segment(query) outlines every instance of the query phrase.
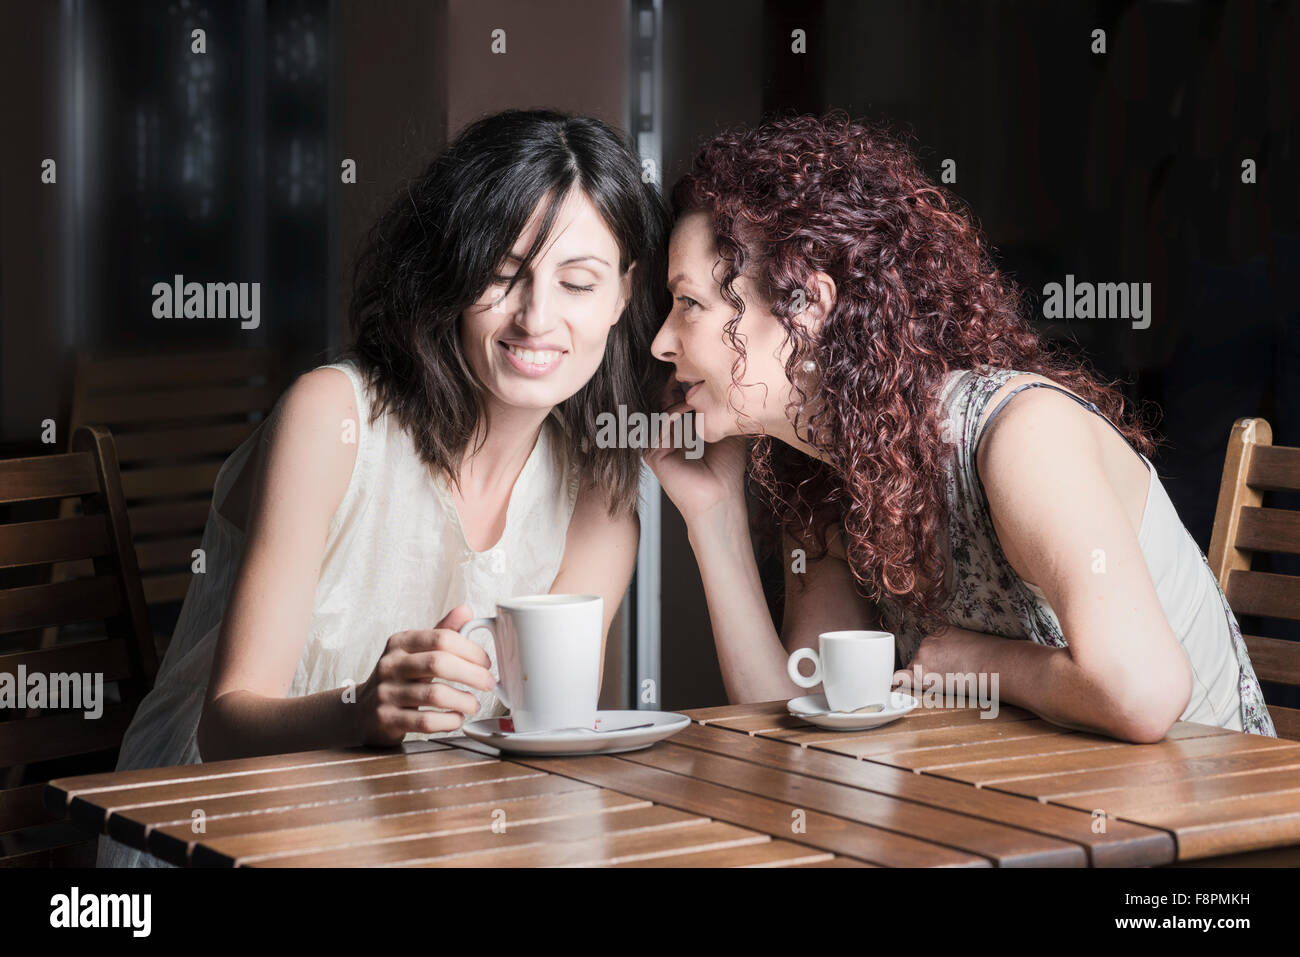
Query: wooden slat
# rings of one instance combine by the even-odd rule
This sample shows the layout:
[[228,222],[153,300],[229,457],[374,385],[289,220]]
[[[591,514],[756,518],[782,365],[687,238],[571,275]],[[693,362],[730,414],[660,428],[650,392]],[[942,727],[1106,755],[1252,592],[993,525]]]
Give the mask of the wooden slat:
[[[450,805],[411,816],[355,822],[325,835],[310,828],[202,842],[194,849],[193,860],[196,866],[348,867],[425,863],[486,851],[544,842],[549,844],[595,837],[603,833],[644,828],[660,831],[666,828],[703,825],[708,820],[608,790],[542,795],[517,802],[501,817],[490,804]],[[448,791],[446,799],[454,802],[454,795]]]
[[[739,850],[751,851],[771,844],[770,836],[746,829],[697,817],[680,822],[680,826],[601,833],[593,838],[506,850],[495,850],[484,853],[424,862],[415,866],[464,868],[469,867],[605,867],[626,864],[645,866],[663,866],[664,860],[682,854],[708,858]],[[711,861],[696,866],[728,866]]]
[[[769,834],[789,835],[796,811],[804,810],[807,833],[799,835],[799,843],[866,861],[891,866],[990,866],[988,859],[926,841],[920,836],[904,835],[830,815],[787,802],[746,794],[723,786],[608,756],[596,755],[573,758],[553,757],[544,759],[513,755],[511,761],[556,773]],[[477,743],[455,738],[447,740],[456,747],[476,750]]]
[[984,787],[998,785],[1017,794],[1014,784],[1020,779],[1039,777],[1075,771],[1142,766],[1149,766],[1154,772],[1164,761],[1176,762],[1195,757],[1239,753],[1255,749],[1264,750],[1286,746],[1285,742],[1256,735],[1233,734],[1183,739],[1167,740],[1152,744],[1137,744],[1040,754],[927,769],[932,773]]
[[924,735],[917,740],[928,740],[931,735],[959,732],[953,740],[971,743],[1014,735],[1019,731],[1013,725],[1040,720],[1028,710],[1002,705],[994,718],[985,717],[986,712],[976,708],[955,708],[918,709],[887,725],[861,732],[829,730],[813,726],[802,729],[761,732],[763,736],[782,740],[805,747],[813,745],[837,745],[836,750],[853,753],[853,744],[865,741],[875,741],[887,736],[907,734]]
[[1257,615],[1265,617],[1300,620],[1300,576],[1294,576],[1233,569],[1229,574],[1226,596],[1235,614]]
[[[542,795],[596,790],[589,785],[500,762],[485,763],[356,781],[204,801],[201,808],[190,802],[136,809],[114,815],[109,821],[109,835],[133,847],[147,846],[149,852],[170,863],[185,866],[198,843],[226,837],[238,837],[309,826],[426,813],[438,802],[468,804],[481,799],[511,816],[515,803]],[[205,816],[203,833],[195,833],[193,813],[200,809]],[[315,796],[316,803],[297,804],[303,794]]]
[[[621,868],[772,867],[804,866],[841,860],[829,853],[817,851],[789,841],[769,839],[765,841],[721,848],[693,849],[682,852],[659,854],[648,857],[622,857],[601,861],[602,866]],[[700,833],[693,833],[692,837],[699,838]]]
[[1275,705],[1267,705],[1276,732],[1279,738],[1293,741],[1300,740],[1300,709],[1293,709]]
[[796,863],[789,866],[796,867],[821,868],[825,867],[834,868],[845,868],[874,867],[874,865],[844,857],[837,856],[828,861],[809,863]]
[[1158,809],[1192,805],[1206,805],[1217,802],[1221,804],[1226,814],[1231,813],[1232,803],[1242,798],[1275,793],[1292,792],[1300,805],[1300,766],[1243,774],[1185,779],[1154,785],[1114,789],[1060,800],[1061,804],[1086,810],[1101,810],[1111,817],[1130,817]]
[[771,701],[767,702],[747,703],[740,704],[700,708],[680,712],[701,724],[707,724],[714,720],[725,718],[744,717],[762,714],[777,715],[788,713],[786,701]]
[[997,866],[1087,866],[1087,856],[1078,845],[1011,826],[860,789],[849,785],[801,775],[715,753],[705,753],[668,742],[649,750],[627,753],[623,759],[765,798],[782,800],[807,811],[816,811],[907,835],[922,835],[929,841],[989,859]]
[[201,545],[201,535],[192,535],[183,538],[137,541],[135,547],[139,567],[145,573],[164,568],[175,568],[179,566],[191,566],[193,559],[192,552]]
[[122,473],[122,485],[125,496],[129,500],[166,496],[175,497],[201,495],[210,497],[221,466],[220,462],[136,469]]
[[281,771],[332,765],[336,766],[385,760],[398,755],[411,755],[453,751],[447,745],[431,740],[406,742],[396,750],[379,750],[363,748],[334,748],[178,766],[109,772],[56,779],[48,783],[47,801],[52,808],[65,809],[76,799],[103,795],[109,792],[123,793],[132,789],[151,788],[189,783],[204,793],[217,781],[255,775],[275,775]]
[[817,734],[804,733],[797,736],[765,735],[805,747],[813,747],[859,758],[877,754],[929,748],[964,747],[1004,740],[1060,734],[1061,728],[1039,719],[990,723],[982,722],[951,726],[896,722],[873,731],[857,732],[827,732],[821,728]]
[[4,503],[95,494],[101,490],[93,458],[87,453],[71,453],[0,461],[0,503]]
[[185,599],[188,589],[194,577],[192,573],[187,572],[168,575],[145,575],[141,581],[146,602],[150,605],[173,602],[180,602]]
[[105,518],[101,515],[5,524],[0,526],[0,567],[11,567],[87,559],[110,554],[110,544]]
[[1275,768],[1300,767],[1300,747],[1293,746],[1288,748],[1238,749],[1189,755],[1179,759],[1132,763],[1112,767],[1071,769],[1060,773],[1014,778],[984,786],[989,790],[1003,791],[1044,801],[1059,801],[1100,791],[1141,787],[1201,777],[1248,773]]
[[19,666],[23,666],[28,674],[39,672],[47,675],[73,672],[102,674],[105,683],[130,676],[130,664],[125,644],[119,639],[101,638],[95,640],[0,655],[0,674],[17,675]]
[[1247,480],[1248,485],[1256,489],[1278,491],[1293,491],[1300,490],[1300,449],[1289,447],[1263,445],[1256,447],[1252,457]]
[[714,729],[689,727],[670,739],[674,744],[827,780],[907,801],[1024,829],[1082,846],[1094,866],[1135,866],[1165,863],[1173,860],[1173,842],[1166,834],[1123,824],[1102,834],[1096,833],[1088,815],[929,775],[922,775],[868,761],[849,761],[841,756],[815,749],[795,749],[779,742],[756,737],[740,738],[722,734]]
[[207,417],[230,416],[266,410],[272,407],[276,396],[275,389],[269,385],[206,388],[91,396],[86,399],[81,411],[81,421],[119,427],[123,424],[186,421]]
[[132,506],[129,511],[132,531],[135,536],[184,532],[195,530],[202,531],[206,525],[210,508],[210,500],[206,498],[202,500]]
[[1124,815],[1124,819],[1148,826],[1166,828],[1174,833],[1178,844],[1178,860],[1187,860],[1229,853],[1239,853],[1283,845],[1300,843],[1300,799],[1293,791],[1207,804],[1159,809]]
[[1300,512],[1293,510],[1245,506],[1241,508],[1238,525],[1236,547],[1259,552],[1272,552],[1288,554],[1300,554]]
[[870,755],[870,760],[912,770],[937,772],[1006,761],[1032,761],[1067,762],[1075,760],[1077,756],[1093,751],[1108,751],[1127,752],[1133,745],[1113,738],[1084,733],[1058,732],[1029,738],[1018,738],[975,745],[890,751]]
[[271,772],[233,774],[227,773],[194,777],[163,783],[104,789],[76,795],[68,803],[69,813],[76,819],[91,825],[132,809],[154,805],[184,803],[200,807],[219,799],[261,793],[270,801],[269,793],[310,785],[343,784],[354,781],[409,774],[437,767],[457,766],[467,763],[455,748],[429,753],[381,753],[376,760],[328,761],[297,767],[280,767]]
[[121,583],[113,578],[98,577],[92,578],[0,590],[0,633],[18,631],[93,619],[103,619],[118,613],[122,607]]
[[115,438],[120,461],[124,463],[150,459],[181,458],[209,455],[229,455],[258,427],[259,423],[241,422],[165,430],[117,434]]
[[134,711],[134,705],[103,706],[103,712],[98,719],[87,719],[81,711],[46,715],[0,722],[0,767],[19,764],[30,764],[61,757],[94,753],[118,748]]
[[269,376],[275,373],[275,353],[271,350],[251,349],[247,350],[215,350],[193,354],[132,356],[124,357],[83,356],[78,373],[85,389],[90,392],[123,388],[179,386],[246,380],[254,376]]
[[1300,642],[1259,636],[1245,635],[1244,638],[1254,671],[1260,680],[1290,685],[1300,685]]

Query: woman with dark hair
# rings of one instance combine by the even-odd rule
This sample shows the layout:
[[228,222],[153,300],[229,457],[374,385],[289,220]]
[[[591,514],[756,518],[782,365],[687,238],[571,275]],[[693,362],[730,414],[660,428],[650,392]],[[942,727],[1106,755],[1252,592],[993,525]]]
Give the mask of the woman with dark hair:
[[[1148,457],[1155,444],[1116,390],[1052,346],[1026,322],[1017,288],[997,271],[976,230],[954,201],[923,175],[911,153],[886,134],[837,114],[777,120],[712,139],[674,190],[668,275],[675,303],[653,344],[653,354],[676,367],[675,415],[691,412],[708,451],[695,461],[664,447],[646,456],[684,518],[703,577],[724,680],[733,703],[805,695],[787,674],[787,656],[829,630],[878,627],[895,633],[901,665],[894,686],[907,689],[914,674],[996,673],[1002,700],[1028,708],[1052,723],[1138,742],[1159,741],[1180,718],[1275,737],[1238,625],[1203,555],[1179,519]],[[748,472],[783,532],[787,601],[780,635],[768,614],[749,536],[744,491]]]
[[[359,260],[350,317],[356,339],[344,360],[302,375],[219,472],[203,543],[208,571],[191,586],[153,691],[144,699],[124,739],[118,770],[365,744],[384,746],[454,732],[467,719],[501,714],[493,644],[482,630],[464,638],[456,630],[473,617],[493,614],[498,599],[543,592],[601,594],[606,633],[629,583],[637,549],[638,451],[586,443],[597,413],[623,405],[644,415],[646,353],[658,316],[668,214],[629,143],[598,120],[543,111],[509,111],[474,122],[405,189],[371,231]],[[104,838],[101,866],[152,865],[156,860]]]

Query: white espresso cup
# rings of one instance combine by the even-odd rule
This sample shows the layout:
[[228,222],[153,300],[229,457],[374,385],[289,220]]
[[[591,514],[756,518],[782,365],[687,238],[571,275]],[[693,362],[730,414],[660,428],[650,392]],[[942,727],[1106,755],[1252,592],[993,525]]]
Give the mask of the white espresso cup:
[[578,727],[595,728],[601,660],[603,605],[601,596],[548,594],[513,598],[497,603],[497,616],[474,619],[459,629],[464,636],[481,627],[491,631],[497,652],[498,696],[510,711],[515,731],[538,731]]
[[[820,633],[818,649],[802,648],[793,653],[788,659],[788,675],[799,687],[810,688],[821,682],[830,711],[850,712],[866,706],[879,704],[888,708],[894,670],[895,642],[893,633],[878,631],[859,631],[850,630]],[[815,663],[812,675],[806,677],[799,672],[799,665],[807,657]]]

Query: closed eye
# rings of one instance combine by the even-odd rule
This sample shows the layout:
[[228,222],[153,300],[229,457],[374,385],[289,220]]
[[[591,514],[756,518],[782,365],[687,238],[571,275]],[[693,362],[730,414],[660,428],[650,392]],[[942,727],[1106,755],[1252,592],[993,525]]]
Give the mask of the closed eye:
[[572,292],[585,293],[591,292],[595,289],[595,284],[585,285],[579,285],[566,282],[562,282],[561,285]]

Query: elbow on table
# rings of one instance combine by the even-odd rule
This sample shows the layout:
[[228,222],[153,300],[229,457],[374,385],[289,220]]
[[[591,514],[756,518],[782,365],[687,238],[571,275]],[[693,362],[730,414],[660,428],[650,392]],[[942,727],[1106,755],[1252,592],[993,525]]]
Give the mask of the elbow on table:
[[195,741],[201,763],[227,759],[230,756],[224,753],[220,744],[221,735],[219,730],[220,716],[216,714],[216,703],[210,700],[204,704],[196,731]]
[[1116,710],[1120,716],[1115,733],[1122,739],[1138,744],[1154,743],[1164,740],[1171,728],[1179,721],[1191,698],[1192,682],[1190,667],[1184,659],[1182,668],[1175,669],[1161,681],[1149,677],[1136,684],[1123,700],[1119,702]]

